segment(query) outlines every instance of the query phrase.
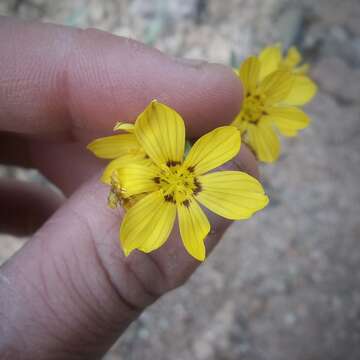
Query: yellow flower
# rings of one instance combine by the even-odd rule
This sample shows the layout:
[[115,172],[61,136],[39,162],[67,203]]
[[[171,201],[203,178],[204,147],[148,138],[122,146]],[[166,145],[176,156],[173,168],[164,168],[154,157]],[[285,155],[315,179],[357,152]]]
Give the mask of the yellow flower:
[[[254,56],[252,56],[245,60],[240,67],[238,74],[244,88],[244,99],[241,111],[235,119],[232,125],[236,126],[239,130],[244,140],[252,149],[260,160],[264,162],[272,162],[278,159],[280,152],[280,142],[277,133],[278,132],[285,136],[295,136],[299,130],[307,127],[310,121],[309,117],[302,111],[289,102],[289,95],[292,91],[296,76],[290,71],[286,69],[277,70],[269,72],[273,65],[270,60],[273,59],[270,55],[262,56],[270,59],[268,63]],[[270,52],[275,52],[273,47]]]
[[[184,160],[185,132],[184,122],[178,113],[169,107],[154,100],[147,107],[136,119],[134,134],[140,146],[149,158],[145,161],[121,160],[116,168],[111,169],[111,175],[107,167],[103,177],[113,179],[122,199],[126,200],[137,196],[141,196],[126,212],[120,230],[120,240],[126,257],[136,248],[147,253],[159,248],[167,239],[172,229],[177,215],[181,236],[186,250],[198,260],[205,260],[205,251],[204,240],[210,230],[210,224],[199,203],[219,215],[228,219],[236,220],[248,218],[255,212],[265,207],[269,200],[259,182],[245,173],[238,171],[228,171],[208,172],[228,161],[238,153],[240,146],[240,134],[234,126],[220,127],[201,137],[193,146]],[[111,153],[110,147],[107,151]]]
[[261,64],[261,69],[259,77],[260,81],[273,72],[277,70],[282,70],[291,72],[294,76],[293,84],[292,88],[287,96],[284,100],[288,105],[303,105],[309,102],[316,94],[317,90],[317,86],[307,74],[308,73],[309,65],[305,64],[300,65],[302,61],[302,56],[296,47],[290,47],[285,57],[282,54],[282,50],[281,45],[273,45],[262,50],[258,57]]

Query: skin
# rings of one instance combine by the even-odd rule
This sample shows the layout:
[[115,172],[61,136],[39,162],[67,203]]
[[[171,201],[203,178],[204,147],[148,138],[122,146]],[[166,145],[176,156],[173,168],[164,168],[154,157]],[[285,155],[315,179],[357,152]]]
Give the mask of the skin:
[[[129,325],[146,307],[168,291],[183,284],[200,264],[186,253],[176,229],[163,247],[149,255],[136,251],[126,259],[119,246],[118,233],[123,211],[108,209],[106,202],[108,188],[99,182],[99,175],[104,165],[85,150],[85,145],[93,138],[109,134],[116,120],[133,121],[151,100],[155,98],[175,108],[184,118],[189,136],[196,138],[217,126],[229,123],[239,111],[242,95],[241,85],[230,69],[219,65],[174,59],[134,41],[95,30],[82,30],[47,24],[21,22],[13,19],[0,17],[0,163],[36,168],[62,190],[64,197],[40,185],[4,179],[0,183],[0,231],[32,236],[23,248],[0,268],[0,359],[94,359],[102,356]],[[248,149],[243,145],[237,158],[224,166],[229,169],[243,170],[254,176],[258,176],[256,161]],[[205,241],[208,253],[217,244],[230,222],[208,213],[213,229]]]

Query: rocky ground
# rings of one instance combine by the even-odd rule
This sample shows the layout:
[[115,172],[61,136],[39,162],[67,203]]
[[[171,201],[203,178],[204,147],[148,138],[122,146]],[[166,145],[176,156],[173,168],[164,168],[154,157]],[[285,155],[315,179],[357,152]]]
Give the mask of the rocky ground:
[[[79,26],[94,26],[144,41],[171,54],[233,64],[270,42],[281,40],[286,45],[294,43],[301,48],[313,66],[312,73],[320,87],[319,95],[307,109],[313,120],[312,126],[304,131],[300,138],[284,142],[284,154],[277,165],[262,167],[264,181],[271,198],[270,207],[249,221],[234,224],[214,253],[185,286],[166,296],[146,311],[130,328],[104,359],[211,360],[311,360],[356,360],[360,358],[360,150],[360,5],[357,0],[304,0],[298,1],[276,0],[177,0],[167,1],[125,0],[85,1],[3,0],[0,4],[0,13]],[[22,244],[22,240],[0,236],[0,260],[5,259]]]

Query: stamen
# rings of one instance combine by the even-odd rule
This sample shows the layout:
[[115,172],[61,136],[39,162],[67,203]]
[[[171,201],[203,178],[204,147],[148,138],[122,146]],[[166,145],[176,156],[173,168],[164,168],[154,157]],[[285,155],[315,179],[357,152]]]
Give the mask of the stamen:
[[193,194],[196,195],[202,191],[202,186],[198,179],[196,178],[194,178],[194,182],[195,188],[193,191]]
[[166,164],[168,167],[175,167],[176,165],[180,165],[181,163],[182,162],[172,160],[168,160]]
[[264,94],[260,93],[256,93],[250,95],[246,97],[243,106],[243,108],[240,114],[241,119],[246,122],[250,122],[255,124],[259,121],[262,116],[268,115],[266,111],[265,99]]
[[174,199],[173,195],[169,194],[165,195],[164,196],[164,200],[168,202],[174,203],[175,205],[176,201]]
[[185,204],[189,205],[193,196],[197,194],[202,190],[202,186],[198,179],[194,175],[195,166],[185,167],[180,162],[169,160],[167,163],[168,167],[161,169],[157,176],[152,179],[155,183],[159,185],[164,195],[164,200],[176,204]]

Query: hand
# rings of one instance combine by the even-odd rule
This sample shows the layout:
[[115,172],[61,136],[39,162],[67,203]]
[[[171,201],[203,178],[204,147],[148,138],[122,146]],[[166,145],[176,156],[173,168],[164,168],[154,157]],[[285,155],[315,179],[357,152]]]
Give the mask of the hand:
[[[170,58],[137,42],[95,30],[79,30],[60,26],[21,22],[0,17],[0,162],[37,168],[71,198],[65,201],[59,196],[42,187],[31,184],[2,180],[0,184],[0,230],[20,234],[27,234],[39,228],[28,243],[0,268],[0,359],[90,359],[100,357],[144,308],[166,292],[182,284],[200,264],[186,253],[176,231],[162,248],[150,254],[135,252],[128,258],[124,257],[118,242],[118,231],[122,214],[106,207],[107,187],[99,183],[100,170],[104,165],[84,149],[89,140],[109,133],[116,121],[133,121],[151,100],[155,98],[172,106],[184,117],[188,132],[195,138],[216,126],[229,123],[239,110],[241,95],[240,83],[231,70],[219,65],[186,62]],[[219,240],[230,223],[210,214],[213,231],[206,240],[208,252]],[[250,152],[243,146],[236,161],[239,168],[257,177],[256,162]]]

